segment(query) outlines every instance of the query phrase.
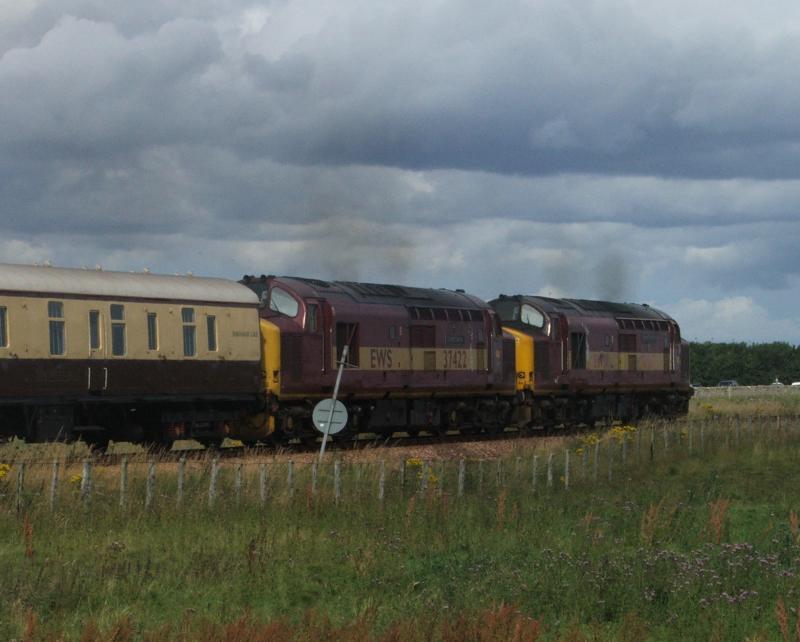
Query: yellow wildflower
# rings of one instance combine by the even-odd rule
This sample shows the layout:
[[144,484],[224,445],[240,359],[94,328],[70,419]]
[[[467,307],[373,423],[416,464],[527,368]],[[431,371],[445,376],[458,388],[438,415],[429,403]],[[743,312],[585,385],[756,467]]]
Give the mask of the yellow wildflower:
[[76,484],[82,481],[82,479],[83,479],[81,474],[73,474],[69,479],[69,483],[72,484]]
[[421,467],[422,465],[422,460],[418,458],[411,458],[407,460],[406,461],[406,466],[413,467]]
[[0,465],[0,480],[1,480],[6,477],[9,472],[11,468],[10,464],[2,463]]

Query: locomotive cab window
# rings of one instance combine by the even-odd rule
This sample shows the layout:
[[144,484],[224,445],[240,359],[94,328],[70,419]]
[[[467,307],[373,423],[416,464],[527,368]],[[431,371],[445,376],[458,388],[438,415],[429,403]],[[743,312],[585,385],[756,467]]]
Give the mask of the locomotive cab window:
[[48,301],[49,333],[50,355],[65,355],[65,327],[63,307],[63,302],[53,301]]
[[109,312],[112,323],[111,328],[112,331],[111,336],[112,356],[124,356],[126,353],[126,330],[124,304],[111,304]]
[[284,290],[278,287],[273,287],[270,293],[269,304],[269,309],[293,318],[299,313],[299,305],[296,299],[290,294]]
[[527,325],[541,329],[544,327],[545,321],[543,314],[533,307],[527,304],[521,305],[520,318],[521,322]]
[[8,341],[7,318],[7,307],[0,307],[0,347],[8,347]]

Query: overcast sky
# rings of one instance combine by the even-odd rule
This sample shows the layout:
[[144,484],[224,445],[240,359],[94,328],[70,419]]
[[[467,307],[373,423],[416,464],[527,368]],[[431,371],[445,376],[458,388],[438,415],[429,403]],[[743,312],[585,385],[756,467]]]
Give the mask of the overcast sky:
[[465,289],[485,298],[517,292],[647,302],[677,317],[688,339],[800,342],[800,2],[774,1],[497,0],[488,3],[440,1],[308,0],[262,3],[243,0],[16,0],[0,3],[0,261],[22,263],[49,261],[57,265],[240,277],[245,273],[273,273]]

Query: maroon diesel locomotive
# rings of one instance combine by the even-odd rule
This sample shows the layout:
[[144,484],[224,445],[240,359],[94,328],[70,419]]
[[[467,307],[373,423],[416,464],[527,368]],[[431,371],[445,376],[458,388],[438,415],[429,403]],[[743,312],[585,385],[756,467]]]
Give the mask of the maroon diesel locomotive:
[[456,428],[466,431],[503,429],[514,394],[513,338],[504,336],[495,312],[485,301],[461,291],[270,276],[246,277],[241,281],[260,296],[266,384],[271,427],[284,436],[315,436],[310,414],[316,402],[331,395],[344,346],[349,345],[349,353],[338,396],[347,406],[350,414],[349,431],[378,433],[432,431]]
[[646,305],[572,299],[557,299],[539,296],[501,296],[490,303],[500,318],[505,330],[516,338],[516,378],[519,406],[515,414],[518,423],[542,426],[583,423],[590,424],[603,419],[632,420],[644,415],[677,416],[687,412],[692,390],[690,383],[688,345],[681,337],[678,324],[665,313]]

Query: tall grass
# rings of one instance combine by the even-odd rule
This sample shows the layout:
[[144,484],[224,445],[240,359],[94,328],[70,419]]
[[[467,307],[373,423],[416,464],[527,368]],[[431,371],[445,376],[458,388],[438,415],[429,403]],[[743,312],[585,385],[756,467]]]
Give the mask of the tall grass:
[[[266,503],[261,502],[260,462],[244,465],[238,487],[235,461],[221,466],[216,500],[208,502],[211,459],[203,455],[187,461],[183,503],[177,505],[177,464],[159,463],[154,500],[145,508],[147,457],[131,458],[127,502],[120,506],[118,466],[95,466],[89,499],[81,496],[81,463],[63,460],[54,509],[48,503],[52,466],[28,461],[21,497],[17,493],[19,462],[12,462],[0,484],[0,639],[239,640],[261,639],[442,640],[781,639],[795,625],[790,605],[798,602],[800,479],[800,425],[789,420],[744,422],[710,419],[696,424],[656,425],[569,440],[552,453],[551,486],[546,483],[547,450],[495,462],[468,462],[463,496],[458,496],[458,462],[429,463],[416,460],[387,463],[383,501],[379,497],[379,464],[343,465],[339,500],[334,497],[333,465],[318,467],[315,487],[310,464],[293,466],[293,493],[288,489],[288,463],[270,461]],[[566,486],[565,448],[571,453],[569,490]],[[533,455],[538,457],[537,484],[533,480]]]

